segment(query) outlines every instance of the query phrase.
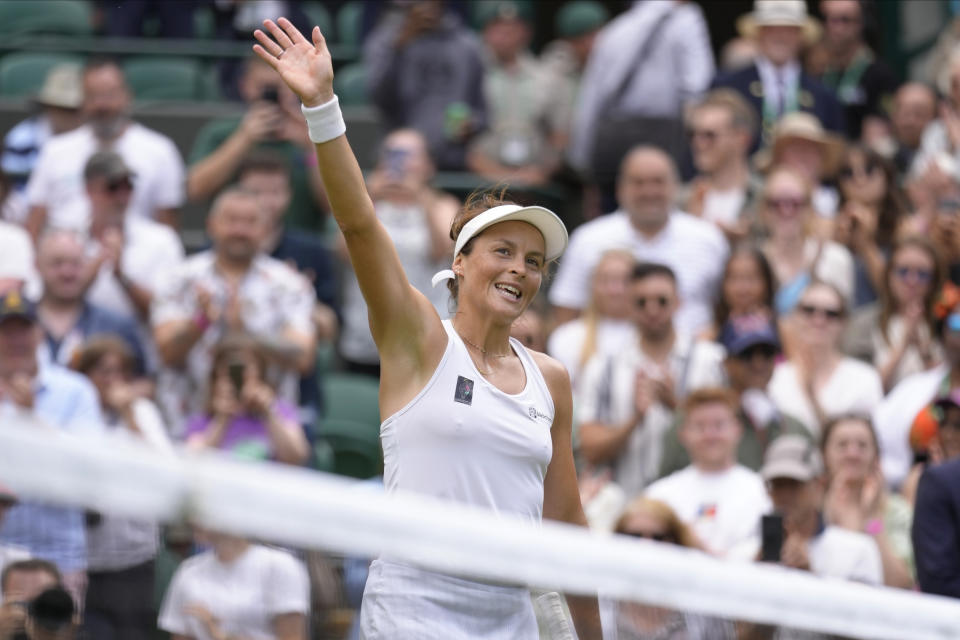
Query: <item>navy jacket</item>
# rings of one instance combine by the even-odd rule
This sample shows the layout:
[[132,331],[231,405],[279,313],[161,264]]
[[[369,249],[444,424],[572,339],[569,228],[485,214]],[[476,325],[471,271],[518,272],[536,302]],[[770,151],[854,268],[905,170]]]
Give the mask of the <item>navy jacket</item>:
[[960,460],[952,460],[936,466],[929,467],[922,476],[918,486],[912,530],[912,538],[919,586],[923,592],[960,598]]
[[[818,81],[802,71],[800,77],[800,89],[798,97],[799,110],[811,113],[817,117],[825,129],[841,135],[845,135],[845,122],[843,108],[832,92]],[[718,75],[713,81],[712,88],[729,88],[737,91],[755,108],[758,118],[763,119],[763,85],[756,65],[752,64],[743,69]],[[755,138],[752,150],[759,148],[762,136]],[[763,142],[769,142],[769,138]]]

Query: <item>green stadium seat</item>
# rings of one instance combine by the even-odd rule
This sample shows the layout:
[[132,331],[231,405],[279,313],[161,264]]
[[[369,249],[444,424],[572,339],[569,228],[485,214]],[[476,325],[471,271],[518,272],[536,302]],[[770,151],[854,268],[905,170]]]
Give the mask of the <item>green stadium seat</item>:
[[63,54],[39,52],[18,52],[5,55],[0,60],[0,95],[11,97],[31,96],[39,91],[48,72],[54,67],[61,64],[70,64],[83,65],[83,59],[69,54]]
[[335,473],[335,452],[333,446],[327,440],[318,440],[314,446],[314,454],[312,463],[312,467],[316,470],[331,473]]
[[204,82],[202,64],[195,59],[182,57],[139,57],[127,59],[122,65],[129,85],[136,100],[198,100],[204,98],[203,92]]
[[334,90],[338,97],[341,104],[347,106],[366,105],[368,101],[367,79],[365,69],[362,63],[348,63],[336,70],[334,77]]
[[380,422],[379,409],[379,382],[369,376],[347,373],[328,373],[323,380],[323,394],[326,410],[325,418],[318,429],[322,433],[327,420],[346,420],[365,425],[371,431],[378,434]]
[[337,36],[337,42],[343,44],[353,47],[358,47],[360,44],[362,25],[364,7],[364,3],[359,0],[351,0],[343,5],[336,14]]
[[317,451],[324,442],[333,451],[333,473],[359,479],[367,479],[382,473],[382,453],[378,431],[371,430],[368,425],[349,420],[335,419],[327,419],[320,423]]
[[[322,33],[326,39],[332,35],[333,27],[333,21],[327,8],[322,2],[313,1],[303,2],[301,8],[311,22],[311,31],[313,26],[319,26]],[[308,38],[310,34],[306,34]]]
[[92,34],[92,13],[91,4],[85,0],[2,0],[0,4],[0,34],[6,35],[35,34],[50,34],[83,36]]

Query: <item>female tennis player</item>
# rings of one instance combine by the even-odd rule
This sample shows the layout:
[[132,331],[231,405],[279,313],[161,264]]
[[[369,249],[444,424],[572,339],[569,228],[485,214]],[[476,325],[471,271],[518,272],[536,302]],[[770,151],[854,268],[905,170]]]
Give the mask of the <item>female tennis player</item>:
[[[369,324],[381,358],[380,411],[387,418],[381,425],[386,488],[414,491],[540,522],[541,517],[586,525],[579,498],[571,447],[571,389],[563,366],[509,338],[510,326],[536,295],[549,262],[559,257],[567,243],[567,231],[556,215],[541,207],[522,207],[487,196],[472,199],[456,216],[450,233],[455,242],[452,270],[437,275],[452,278],[450,287],[458,308],[452,320],[442,321],[427,298],[409,284],[391,240],[377,218],[361,172],[344,134],[345,127],[333,89],[331,58],[319,28],[314,28],[310,42],[284,17],[256,31],[254,49],[300,98],[316,152],[320,173],[369,311]],[[539,637],[528,589],[443,576],[383,557],[372,564],[361,610],[361,631],[367,640],[527,639]],[[595,598],[569,598],[580,639],[601,638]]]

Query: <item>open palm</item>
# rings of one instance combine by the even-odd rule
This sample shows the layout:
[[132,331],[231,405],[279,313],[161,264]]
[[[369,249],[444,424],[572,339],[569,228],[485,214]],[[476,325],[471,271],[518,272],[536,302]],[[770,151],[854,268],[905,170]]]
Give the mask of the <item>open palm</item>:
[[312,33],[312,42],[308,41],[298,29],[286,18],[280,17],[276,23],[266,19],[263,24],[268,34],[258,29],[253,33],[259,44],[254,45],[253,50],[277,71],[284,82],[298,95],[305,106],[315,106],[327,102],[333,98],[333,73],[331,57],[319,27],[314,27]]

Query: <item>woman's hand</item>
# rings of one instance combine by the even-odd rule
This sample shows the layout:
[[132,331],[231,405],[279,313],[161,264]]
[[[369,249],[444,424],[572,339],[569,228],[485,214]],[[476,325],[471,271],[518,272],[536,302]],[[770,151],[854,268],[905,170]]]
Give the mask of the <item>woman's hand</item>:
[[280,74],[281,79],[297,94],[303,104],[308,107],[317,106],[328,102],[334,97],[332,60],[319,27],[314,27],[312,34],[312,43],[306,39],[296,27],[286,18],[280,17],[276,23],[266,19],[263,24],[270,35],[259,29],[254,32],[254,36],[260,44],[254,45],[253,50]]
[[240,405],[231,380],[226,376],[219,376],[215,381],[212,391],[212,409],[215,418],[225,421],[230,421],[240,413]]
[[276,396],[273,390],[270,386],[258,379],[250,378],[245,382],[242,392],[242,402],[249,412],[255,415],[262,416],[267,416],[272,409]]

